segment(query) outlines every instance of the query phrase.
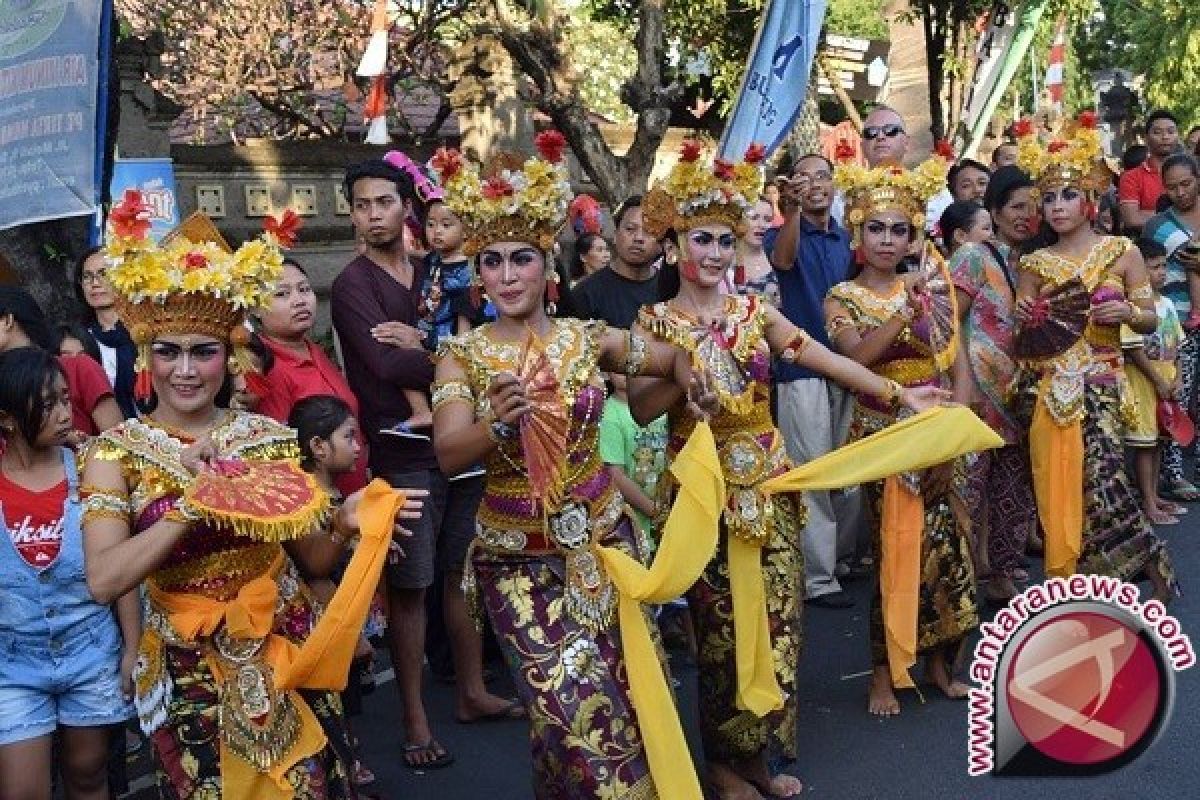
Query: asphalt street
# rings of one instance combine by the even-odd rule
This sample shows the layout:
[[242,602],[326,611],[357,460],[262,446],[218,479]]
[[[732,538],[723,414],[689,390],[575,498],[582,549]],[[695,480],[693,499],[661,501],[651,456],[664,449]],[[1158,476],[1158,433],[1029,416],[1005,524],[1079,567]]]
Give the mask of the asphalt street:
[[[867,667],[866,621],[869,585],[865,580],[846,585],[857,604],[847,611],[806,607],[804,647],[800,671],[800,759],[790,770],[806,783],[805,798],[985,798],[1031,800],[1053,793],[1077,799],[1200,798],[1200,762],[1193,749],[1200,738],[1200,667],[1177,674],[1177,700],[1164,735],[1149,751],[1125,768],[1104,776],[1084,778],[1033,778],[971,777],[967,775],[967,703],[947,700],[931,687],[924,690],[924,703],[912,691],[901,693],[902,713],[896,718],[876,719],[866,713]],[[365,701],[365,714],[352,720],[361,743],[361,756],[379,778],[369,792],[398,800],[476,800],[480,798],[531,798],[527,729],[524,721],[464,725],[453,722],[453,688],[430,681],[427,690],[428,710],[437,737],[458,759],[450,768],[424,772],[407,769],[400,756],[403,739],[395,684],[385,683]],[[1200,590],[1194,576],[1200,575],[1200,507],[1198,503],[1180,525],[1159,530],[1168,541],[1185,594],[1169,608],[1200,646]],[[672,668],[681,685],[678,694],[694,755],[698,753],[695,723],[695,669],[681,652],[672,652]],[[493,687],[502,694],[506,688],[502,679]],[[386,654],[380,654],[380,669],[386,669]]]

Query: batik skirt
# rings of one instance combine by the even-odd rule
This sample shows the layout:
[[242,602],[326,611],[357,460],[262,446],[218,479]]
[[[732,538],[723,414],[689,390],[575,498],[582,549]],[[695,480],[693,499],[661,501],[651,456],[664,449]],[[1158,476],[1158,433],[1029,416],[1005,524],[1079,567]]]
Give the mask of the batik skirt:
[[[150,736],[157,773],[158,794],[161,800],[220,800],[223,794],[220,770],[219,701],[217,684],[207,663],[198,649],[164,645],[164,664],[172,684],[167,721]],[[320,723],[329,743],[316,755],[298,762],[285,774],[294,789],[294,800],[333,800],[358,797],[351,780],[353,761],[340,700],[336,692],[303,690],[300,694]]]
[[[565,613],[565,564],[562,555],[506,552],[477,548],[472,559],[477,588],[530,720],[534,795],[538,800],[592,799],[617,800],[653,800],[657,796],[629,691],[617,619],[599,631],[591,631]],[[618,540],[635,552],[633,525],[626,517],[605,544]]]
[[[952,489],[939,499],[926,502],[920,560],[921,574],[918,604],[918,624],[917,647],[919,655],[940,649],[953,662],[966,635],[979,625],[979,619],[975,596],[975,579],[966,511]],[[880,666],[888,663],[878,571],[870,612],[869,641],[873,666]],[[873,554],[877,566],[882,564],[882,536],[879,521],[882,517],[883,481],[866,485],[868,503],[873,510]]]
[[798,662],[802,643],[802,590],[805,572],[801,538],[802,532],[794,494],[774,497],[772,535],[762,549],[762,566],[775,673],[784,698],[783,708],[762,718],[737,707],[737,670],[733,607],[727,551],[728,532],[722,527],[717,554],[687,596],[696,629],[698,657],[699,720],[705,759],[724,763],[750,758],[764,752],[770,757],[790,761],[797,757],[798,700],[796,695]]
[[985,538],[988,567],[994,575],[1010,576],[1021,566],[1029,536],[1037,530],[1037,516],[1028,448],[1023,442],[976,454],[968,470],[964,497],[973,522],[976,539]]

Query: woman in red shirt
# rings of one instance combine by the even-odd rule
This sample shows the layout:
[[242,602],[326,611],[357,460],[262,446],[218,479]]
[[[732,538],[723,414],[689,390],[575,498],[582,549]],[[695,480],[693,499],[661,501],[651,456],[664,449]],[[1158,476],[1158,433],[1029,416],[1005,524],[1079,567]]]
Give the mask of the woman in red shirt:
[[[271,354],[273,364],[264,366],[264,380],[254,393],[261,395],[255,411],[286,424],[293,407],[301,400],[314,395],[333,395],[344,401],[357,417],[359,411],[357,399],[342,374],[321,348],[309,338],[316,316],[316,296],[306,273],[297,262],[286,258],[283,274],[277,285],[269,307],[260,314],[258,327],[261,340]],[[354,471],[338,477],[337,486],[345,496],[366,485],[366,446],[359,435],[362,451],[356,461]]]

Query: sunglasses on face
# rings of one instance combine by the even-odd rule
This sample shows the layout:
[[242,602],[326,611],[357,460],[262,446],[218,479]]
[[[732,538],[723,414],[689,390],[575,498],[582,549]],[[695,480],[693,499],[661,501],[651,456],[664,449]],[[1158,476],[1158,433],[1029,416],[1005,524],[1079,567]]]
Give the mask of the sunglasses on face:
[[729,250],[733,249],[736,243],[736,237],[732,234],[724,234],[717,236],[711,233],[703,231],[699,231],[690,235],[690,241],[697,246],[702,248],[711,246],[715,241],[721,250]]
[[866,223],[865,230],[873,235],[878,236],[890,231],[891,236],[895,238],[908,238],[912,229],[910,225],[906,223],[893,223],[889,226],[888,224],[877,221],[871,221]]
[[892,138],[905,133],[904,128],[898,124],[892,123],[880,126],[869,126],[863,129],[862,137],[869,142],[882,137]]

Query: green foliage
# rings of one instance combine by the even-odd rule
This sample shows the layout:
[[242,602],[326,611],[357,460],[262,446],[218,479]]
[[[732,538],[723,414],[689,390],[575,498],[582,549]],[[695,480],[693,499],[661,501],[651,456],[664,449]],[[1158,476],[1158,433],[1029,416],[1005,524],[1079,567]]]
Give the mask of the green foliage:
[[1200,5],[1193,0],[1098,0],[1100,12],[1089,27],[1076,34],[1083,65],[1090,70],[1111,67],[1123,68],[1144,77],[1143,105],[1149,107],[1167,107],[1178,113],[1185,126],[1200,121]]
[[633,42],[633,32],[628,26],[616,20],[594,19],[584,12],[577,10],[572,14],[566,30],[566,37],[570,52],[570,60],[579,79],[578,91],[588,109],[619,123],[631,123],[634,117],[630,108],[621,101],[620,95],[622,87],[636,71],[637,55]]
[[884,9],[884,0],[828,0],[826,15],[824,23],[826,32],[852,37],[882,40],[889,38],[889,29]]

